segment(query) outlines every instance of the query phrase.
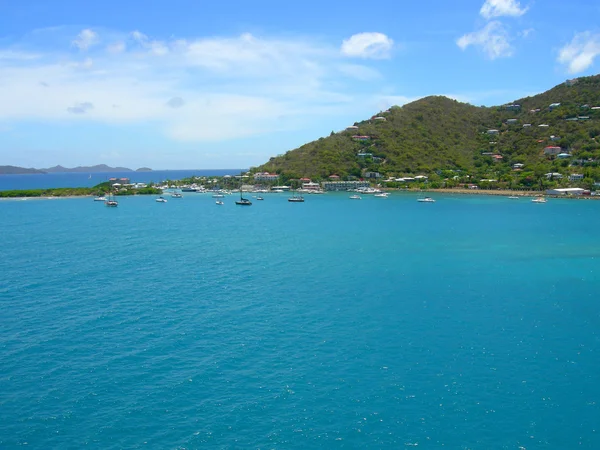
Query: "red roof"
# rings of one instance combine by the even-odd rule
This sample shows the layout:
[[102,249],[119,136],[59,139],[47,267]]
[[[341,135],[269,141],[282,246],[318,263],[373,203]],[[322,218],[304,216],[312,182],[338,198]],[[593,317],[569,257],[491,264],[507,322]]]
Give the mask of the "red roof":
[[300,181],[310,181],[310,178],[309,178],[303,177],[305,178],[300,178]]
[[341,178],[337,175],[333,174],[328,177],[330,178]]

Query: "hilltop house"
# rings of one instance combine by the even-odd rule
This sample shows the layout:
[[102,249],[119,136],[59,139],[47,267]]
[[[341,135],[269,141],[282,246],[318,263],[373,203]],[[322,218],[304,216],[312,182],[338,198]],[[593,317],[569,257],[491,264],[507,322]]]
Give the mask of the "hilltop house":
[[555,146],[548,146],[544,148],[544,154],[547,155],[552,155],[554,156],[559,154],[560,152],[561,154],[561,147]]
[[259,172],[255,174],[254,175],[254,180],[257,181],[267,181],[269,182],[276,181],[280,178],[278,174],[272,174],[268,172]]
[[559,107],[560,107],[561,103],[553,103],[549,105],[549,110],[551,111]]
[[584,179],[584,175],[582,174],[571,174],[572,175],[569,175],[568,179],[573,182],[574,181],[579,181]]
[[366,141],[370,139],[370,136],[357,135],[353,135],[352,138],[353,140],[362,141]]

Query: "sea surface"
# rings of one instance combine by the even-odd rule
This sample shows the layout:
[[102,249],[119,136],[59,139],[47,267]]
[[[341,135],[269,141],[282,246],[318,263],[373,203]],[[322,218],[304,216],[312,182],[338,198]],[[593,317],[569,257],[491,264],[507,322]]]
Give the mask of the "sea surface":
[[414,193],[394,193],[388,198],[349,199],[347,193],[308,196],[303,204],[286,202],[287,194],[269,194],[249,207],[236,206],[232,195],[219,207],[209,194],[191,194],[160,204],[152,196],[119,198],[119,207],[111,209],[89,198],[0,200],[0,448],[187,449],[205,448],[316,449],[599,449],[600,440],[600,202],[551,199],[546,205],[498,197],[435,195],[436,204],[417,203]]
[[227,175],[239,175],[242,169],[198,169],[196,170],[160,170],[145,172],[128,171],[124,172],[80,173],[58,173],[36,174],[0,174],[0,191],[7,190],[38,189],[69,187],[92,187],[106,181],[112,177],[129,177],[132,183],[139,182],[145,183],[152,182],[159,183],[166,180],[176,180],[193,176],[198,176],[217,177]]

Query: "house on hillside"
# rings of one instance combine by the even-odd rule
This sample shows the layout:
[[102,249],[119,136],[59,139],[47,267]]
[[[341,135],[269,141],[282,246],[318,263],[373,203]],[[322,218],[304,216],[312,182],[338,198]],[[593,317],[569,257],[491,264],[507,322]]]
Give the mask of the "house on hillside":
[[537,126],[539,127],[546,128],[550,126],[547,124],[541,124]]
[[254,180],[257,181],[276,181],[280,178],[278,174],[272,174],[268,172],[259,172],[255,174],[254,175]]
[[378,121],[384,121],[388,120],[384,117],[378,116],[377,117],[373,117],[373,120]]
[[512,165],[513,169],[522,169],[524,166],[524,164],[522,163],[516,163]]
[[560,139],[560,137],[552,135],[551,134],[550,139],[553,142],[559,141]]
[[365,178],[376,179],[380,178],[383,176],[378,172],[365,172],[364,176]]
[[328,177],[331,180],[339,180],[340,178],[341,177],[335,174],[333,174]]
[[502,160],[503,158],[503,156],[501,155],[496,154],[492,155],[492,158],[497,162]]
[[573,182],[574,181],[579,181],[584,179],[584,175],[582,174],[571,174],[572,175],[569,175],[568,179]]
[[561,154],[561,147],[555,146],[548,146],[544,148],[544,154],[547,155],[554,156],[559,154],[560,152]]
[[527,124],[523,124],[523,128],[531,127],[531,124],[529,123],[525,123]]
[[553,103],[549,105],[549,110],[551,111],[559,107],[560,107],[561,103]]
[[571,157],[571,154],[570,154],[566,152],[562,152],[557,155],[557,158],[561,159],[565,159]]
[[544,176],[548,179],[561,179],[563,178],[562,174],[556,172],[552,172],[550,173],[546,173]]
[[357,126],[350,126],[346,127],[346,130],[357,130],[360,128]]
[[505,105],[504,108],[509,111],[519,111],[521,108],[521,106],[517,104],[508,104],[510,105]]
[[518,122],[518,119],[512,118],[506,120],[506,124],[510,125],[515,124]]
[[490,135],[498,135],[499,133],[499,131],[495,129],[489,129],[488,131],[487,129],[487,134]]
[[368,141],[370,138],[370,136],[359,135],[356,135],[352,136],[352,139],[358,141]]

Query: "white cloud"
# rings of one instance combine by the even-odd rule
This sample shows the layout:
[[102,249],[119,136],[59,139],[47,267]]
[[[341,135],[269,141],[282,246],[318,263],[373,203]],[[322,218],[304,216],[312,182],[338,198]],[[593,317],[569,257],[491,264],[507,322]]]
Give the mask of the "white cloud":
[[510,45],[508,33],[502,24],[497,21],[491,21],[483,28],[474,32],[466,34],[459,38],[456,43],[462,50],[466,50],[470,46],[479,47],[489,59],[493,60],[497,58],[513,56],[513,47]]
[[110,53],[116,54],[124,52],[126,49],[126,45],[123,41],[118,41],[108,45],[105,49]]
[[525,29],[520,32],[519,31],[519,36],[525,39],[527,38],[535,31],[534,28],[527,28],[529,29]]
[[[68,59],[61,50],[40,52],[38,58],[29,60],[14,58],[0,60],[0,121],[38,120],[60,122],[80,121],[113,124],[151,124],[154,129],[172,139],[186,141],[226,141],[242,137],[292,130],[320,120],[319,116],[348,114],[349,109],[361,110],[365,103],[357,100],[358,95],[353,88],[357,80],[376,79],[382,75],[367,65],[349,64],[336,46],[305,38],[261,38],[249,34],[227,37],[208,37],[171,40],[153,40],[139,31],[126,34],[105,30],[102,34],[111,45],[96,49],[90,47],[85,59],[72,57]],[[0,55],[9,51],[0,47]],[[374,94],[362,93],[365,98]]]
[[593,34],[590,32],[583,32],[575,35],[571,42],[560,49],[558,57],[558,62],[567,66],[568,73],[573,74],[579,73],[589,68],[593,63],[595,58],[600,55],[600,34]]
[[511,16],[516,17],[521,16],[527,12],[528,7],[522,8],[518,0],[486,0],[480,9],[480,13],[484,18],[489,19],[504,16]]
[[364,32],[353,35],[348,39],[343,41],[341,48],[341,53],[346,56],[353,57],[377,59],[385,59],[390,57],[390,53],[394,44],[393,40],[384,34],[376,32]]
[[78,35],[75,40],[73,40],[71,44],[83,51],[85,51],[99,42],[99,37],[97,33],[90,29],[83,29]]

